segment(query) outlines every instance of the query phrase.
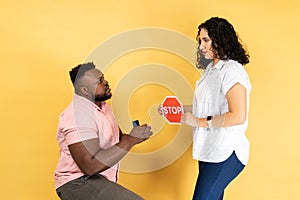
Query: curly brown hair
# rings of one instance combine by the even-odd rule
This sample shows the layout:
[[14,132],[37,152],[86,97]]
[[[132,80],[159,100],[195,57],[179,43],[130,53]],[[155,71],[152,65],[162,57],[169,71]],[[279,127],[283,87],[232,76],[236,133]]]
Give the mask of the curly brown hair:
[[[208,35],[212,41],[212,49],[214,52],[220,59],[225,60],[231,59],[236,61],[243,65],[249,63],[249,56],[243,47],[238,36],[233,27],[226,19],[217,17],[213,17],[198,26],[198,35],[197,37],[198,39],[201,29],[205,29],[208,33]],[[201,54],[198,47],[197,57],[198,55],[199,59]],[[200,46],[201,41],[199,39],[198,41]]]

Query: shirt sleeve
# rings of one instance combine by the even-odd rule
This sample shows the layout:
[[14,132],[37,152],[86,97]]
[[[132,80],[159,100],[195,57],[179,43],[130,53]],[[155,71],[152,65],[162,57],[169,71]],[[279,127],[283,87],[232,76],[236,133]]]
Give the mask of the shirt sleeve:
[[243,67],[242,65],[236,63],[226,66],[223,79],[222,90],[222,92],[225,96],[229,90],[236,84],[238,83],[242,85],[246,88],[247,91],[250,91],[251,88],[249,80],[247,73]]
[[92,114],[94,113],[87,111],[81,110],[79,111],[67,112],[63,114],[60,118],[60,121],[61,125],[63,134],[66,140],[67,145],[73,144],[79,142],[80,142],[91,139],[98,138],[96,121],[95,120],[96,116]]

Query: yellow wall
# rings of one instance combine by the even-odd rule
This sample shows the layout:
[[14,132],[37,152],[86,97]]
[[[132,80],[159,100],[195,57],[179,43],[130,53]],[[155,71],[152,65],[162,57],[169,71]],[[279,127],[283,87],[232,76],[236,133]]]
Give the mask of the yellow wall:
[[[299,146],[300,134],[299,121],[300,103],[299,87],[300,83],[298,62],[300,26],[299,2],[295,0],[262,1],[258,0],[245,1],[235,0],[188,1],[171,0],[161,1],[156,0],[146,1],[131,0],[127,1],[38,1],[31,0],[27,1],[2,1],[0,8],[0,82],[1,92],[0,97],[1,123],[0,158],[0,183],[1,199],[25,200],[46,199],[58,199],[54,192],[53,173],[58,157],[58,146],[55,139],[58,115],[72,99],[72,88],[67,73],[70,68],[84,61],[91,51],[102,42],[119,33],[137,28],[150,27],[168,28],[182,33],[192,38],[196,36],[198,24],[212,16],[225,17],[234,25],[240,36],[246,44],[251,56],[251,63],[246,67],[253,85],[248,129],[247,134],[251,144],[251,155],[249,163],[244,172],[231,184],[226,192],[226,199],[234,200],[273,199],[300,199],[300,151]],[[120,183],[148,199],[181,200],[191,199],[197,172],[197,164],[191,157],[190,147],[175,163],[158,171],[140,174],[120,173]],[[147,62],[154,58],[156,62],[167,64],[179,70],[178,66],[185,65],[182,61],[169,55],[164,59],[160,56],[156,57],[159,52],[154,52],[150,58],[138,52],[123,57],[114,63],[115,66],[126,64],[133,66]],[[107,77],[112,79],[111,83],[113,90],[118,78],[116,70],[110,70]],[[171,138],[166,134],[171,134],[174,127],[168,127],[162,137],[162,141],[167,143]],[[155,90],[164,95],[171,92],[150,84],[146,89]],[[198,78],[196,73],[187,73],[183,71],[183,75],[192,82]],[[151,149],[151,143],[157,150],[159,139],[153,137],[153,144],[148,140],[147,148]],[[138,109],[133,115],[149,122]],[[133,95],[137,100],[142,98],[143,94],[138,91]],[[129,109],[133,109],[133,103],[129,102]],[[143,147],[139,146],[137,152]]]

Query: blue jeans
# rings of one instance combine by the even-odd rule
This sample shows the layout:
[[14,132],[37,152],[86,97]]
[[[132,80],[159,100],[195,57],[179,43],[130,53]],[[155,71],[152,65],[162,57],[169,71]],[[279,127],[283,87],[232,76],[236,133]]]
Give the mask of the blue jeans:
[[193,200],[223,200],[224,191],[228,184],[243,170],[245,166],[239,160],[234,151],[231,156],[226,160],[220,163],[213,163],[203,162],[199,161],[199,173],[193,197]]

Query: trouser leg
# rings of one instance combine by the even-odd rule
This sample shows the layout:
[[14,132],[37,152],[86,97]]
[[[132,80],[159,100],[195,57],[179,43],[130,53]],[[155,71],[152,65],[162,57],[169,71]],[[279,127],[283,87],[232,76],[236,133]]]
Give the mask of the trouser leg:
[[199,162],[199,173],[194,192],[193,200],[223,200],[224,191],[228,184],[243,170],[244,166],[238,159],[234,152],[228,159],[223,162],[219,163],[215,163]]
[[86,180],[84,180],[81,178],[73,180],[68,183],[57,189],[57,192],[62,200],[142,200],[144,199],[133,192],[116,183],[112,182],[108,180],[104,177],[100,175],[96,175],[91,177]]

